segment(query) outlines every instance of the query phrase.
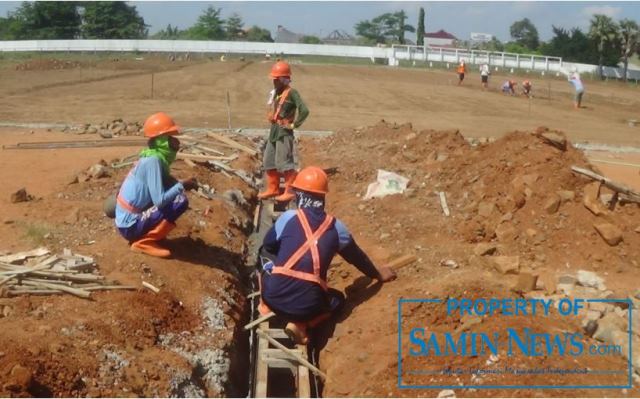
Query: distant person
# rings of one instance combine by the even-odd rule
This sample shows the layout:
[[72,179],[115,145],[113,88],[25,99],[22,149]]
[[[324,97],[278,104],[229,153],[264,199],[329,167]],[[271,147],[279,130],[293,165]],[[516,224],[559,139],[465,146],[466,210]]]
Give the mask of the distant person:
[[456,71],[457,71],[459,82],[458,80],[458,85],[462,85],[465,75],[467,71],[466,64],[464,60],[465,59],[461,59],[459,64],[458,65]]
[[176,158],[181,143],[175,136],[179,134],[179,128],[168,114],[161,112],[149,116],[143,126],[144,135],[148,140],[148,148],[141,151],[138,160],[125,179],[116,197],[115,220],[116,226],[121,235],[130,242],[132,251],[165,258],[171,255],[170,251],[160,245],[159,241],[163,240],[176,225],[175,221],[188,209],[188,201],[184,191],[197,188],[197,182],[195,178],[178,181],[170,175],[170,166]]
[[[265,172],[265,183],[263,187],[263,191],[258,194],[258,199],[265,199],[273,197],[278,201],[287,202],[295,197],[289,188],[296,176],[296,167],[294,157],[294,129],[299,127],[307,118],[309,111],[298,91],[290,86],[291,80],[291,70],[289,64],[283,61],[278,61],[272,67],[270,75],[274,88],[270,95],[268,103],[270,110],[268,116],[271,126],[263,156],[263,168]],[[285,179],[285,192],[279,196],[279,183],[281,174]]]
[[573,86],[575,90],[574,101],[574,109],[578,109],[581,108],[581,104],[584,92],[584,86],[582,82],[579,74],[575,68],[569,76],[568,80]]
[[527,97],[530,98],[532,97],[532,91],[531,93],[532,87],[532,85],[530,81],[528,80],[524,80],[522,83],[522,94]]
[[516,85],[517,87],[517,83],[513,80],[508,80],[503,83],[502,87],[502,91],[503,93],[512,95],[512,96],[516,94],[515,89]]
[[484,90],[488,89],[488,79],[490,75],[490,70],[489,65],[485,63],[481,65],[480,69],[481,81]]

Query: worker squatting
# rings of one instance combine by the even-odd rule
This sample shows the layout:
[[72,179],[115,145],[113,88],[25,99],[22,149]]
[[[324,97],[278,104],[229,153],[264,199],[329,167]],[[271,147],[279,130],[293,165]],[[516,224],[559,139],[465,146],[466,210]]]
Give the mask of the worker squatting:
[[[304,122],[309,112],[299,92],[291,86],[291,67],[285,62],[279,61],[273,65],[269,77],[274,85],[269,97],[267,119],[271,126],[263,155],[263,169],[265,173],[263,191],[257,195],[260,200],[272,199],[285,204],[295,199],[298,210],[289,210],[280,217],[266,234],[260,253],[263,263],[258,265],[258,280],[261,288],[259,309],[262,314],[274,313],[288,322],[285,331],[297,343],[307,343],[307,328],[316,326],[339,312],[346,299],[342,293],[327,286],[327,272],[333,258],[337,253],[367,276],[382,283],[394,280],[397,275],[388,267],[375,265],[358,245],[344,223],[325,212],[325,197],[329,190],[328,178],[323,168],[308,165],[298,173],[294,152],[294,130]],[[119,233],[128,241],[132,250],[156,257],[169,258],[172,252],[161,243],[175,227],[178,219],[188,208],[187,191],[197,188],[199,184],[194,177],[178,180],[169,173],[180,147],[180,128],[170,116],[162,111],[149,116],[143,126],[144,135],[148,140],[148,148],[141,151],[139,159],[128,174],[117,193],[105,203],[105,213],[114,219]],[[280,191],[280,177],[285,179],[285,189]]]
[[[518,353],[527,356],[543,356],[560,355],[579,356],[585,353],[586,346],[582,341],[583,337],[582,333],[565,333],[553,334],[545,332],[534,332],[531,328],[517,329],[507,327],[502,335],[498,332],[488,333],[463,332],[458,335],[451,332],[435,333],[419,327],[410,329],[409,334],[410,349],[408,353],[412,356],[476,356],[486,354],[498,355],[502,343],[506,342],[506,355],[512,356]],[[549,317],[553,308],[562,316],[577,315],[581,309],[585,309],[585,301],[581,299],[562,299],[555,304],[551,299],[480,299],[447,299],[447,316],[463,316],[467,315],[508,317],[512,316]]]

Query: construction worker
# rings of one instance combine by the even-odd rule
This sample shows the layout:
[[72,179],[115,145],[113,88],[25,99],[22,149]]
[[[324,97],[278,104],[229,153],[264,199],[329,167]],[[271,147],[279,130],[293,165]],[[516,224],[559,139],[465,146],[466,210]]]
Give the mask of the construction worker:
[[488,79],[490,75],[490,70],[489,65],[485,63],[480,68],[481,81],[483,89],[484,90],[486,90],[488,86]]
[[528,80],[524,80],[522,83],[522,91],[523,95],[529,98],[533,97],[532,96],[531,89],[532,91],[532,85],[530,81]]
[[[294,153],[294,129],[299,127],[308,116],[309,111],[297,90],[291,87],[291,73],[290,66],[285,61],[278,61],[273,65],[270,75],[273,82],[274,88],[268,119],[271,124],[270,131],[263,156],[263,168],[265,172],[265,190],[258,194],[259,200],[274,197],[278,201],[287,202],[294,198],[294,194],[288,189],[296,176]],[[279,196],[279,183],[281,174],[285,177],[285,192]]]
[[179,128],[168,114],[161,112],[149,116],[143,126],[144,136],[149,139],[148,148],[141,151],[140,157],[123,182],[116,199],[115,222],[120,234],[130,242],[132,251],[165,258],[171,255],[170,251],[159,244],[175,226],[176,221],[186,210],[189,204],[183,191],[197,188],[197,182],[195,178],[178,181],[170,175],[169,170],[172,163],[176,158],[181,143],[175,136],[179,134]]
[[296,198],[298,210],[289,210],[282,214],[267,233],[263,242],[262,253],[272,260],[264,265],[261,280],[261,313],[273,312],[289,321],[285,329],[288,335],[297,343],[307,343],[307,328],[316,326],[339,310],[346,298],[339,291],[328,288],[326,280],[329,266],[336,253],[340,254],[346,261],[353,265],[366,275],[381,282],[392,281],[396,276],[391,268],[383,267],[377,268],[357,244],[343,223],[325,212],[325,197],[328,191],[328,177],[321,168],[312,166],[302,169],[291,186]]
[[516,85],[517,87],[517,83],[513,80],[508,80],[503,83],[502,87],[502,91],[503,93],[512,95],[512,96],[516,94],[515,89]]
[[584,86],[582,82],[579,73],[575,67],[572,72],[569,76],[568,80],[573,86],[575,91],[574,100],[574,109],[579,109],[581,106],[582,99],[584,92]]
[[465,74],[467,71],[466,64],[464,60],[465,59],[461,59],[459,64],[457,67],[456,71],[458,75],[459,81],[458,80],[458,85],[461,85],[464,79],[465,75]]

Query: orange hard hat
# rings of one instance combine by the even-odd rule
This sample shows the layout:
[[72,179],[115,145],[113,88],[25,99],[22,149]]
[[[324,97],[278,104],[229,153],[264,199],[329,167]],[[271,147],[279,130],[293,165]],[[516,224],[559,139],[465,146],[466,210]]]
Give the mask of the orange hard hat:
[[143,126],[144,136],[149,138],[153,138],[162,135],[175,135],[179,134],[180,127],[176,125],[173,119],[164,112],[158,112],[148,117],[145,122]]
[[309,166],[300,171],[291,185],[291,187],[304,191],[320,194],[326,194],[328,191],[328,178],[323,169],[315,166]]
[[291,72],[290,67],[288,63],[283,61],[277,61],[272,67],[270,75],[271,78],[274,79],[281,77],[289,77],[291,76]]

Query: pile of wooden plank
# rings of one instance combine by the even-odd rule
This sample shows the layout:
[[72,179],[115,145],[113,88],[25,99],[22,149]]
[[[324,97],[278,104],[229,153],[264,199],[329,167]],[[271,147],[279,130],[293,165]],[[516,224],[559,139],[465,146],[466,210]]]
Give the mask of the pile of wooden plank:
[[127,290],[137,289],[133,286],[127,286],[108,281],[96,272],[96,264],[93,258],[73,253],[66,248],[61,255],[51,255],[50,251],[45,248],[38,248],[34,250],[8,255],[0,256],[0,296],[71,294],[83,298],[90,298],[93,291],[122,289]]

